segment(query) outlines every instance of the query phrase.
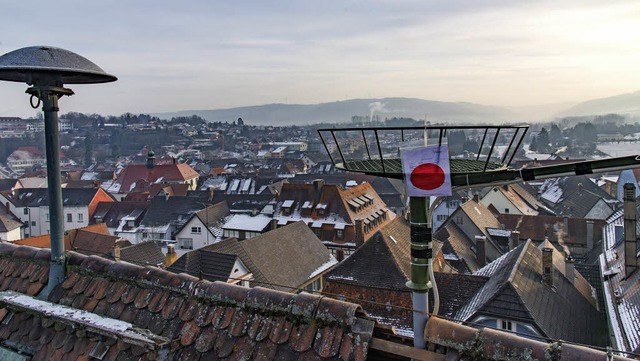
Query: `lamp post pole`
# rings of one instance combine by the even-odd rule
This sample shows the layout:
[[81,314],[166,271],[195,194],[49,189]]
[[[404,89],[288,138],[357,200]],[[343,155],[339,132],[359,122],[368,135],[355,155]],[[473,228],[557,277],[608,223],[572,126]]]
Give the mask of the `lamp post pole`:
[[72,95],[73,93],[70,89],[48,86],[33,86],[26,91],[42,102],[42,109],[44,113],[46,159],[49,211],[51,251],[51,265],[49,275],[49,282],[40,296],[46,298],[55,286],[64,280],[65,272],[64,233],[64,221],[59,154],[58,105],[58,99],[65,95]]

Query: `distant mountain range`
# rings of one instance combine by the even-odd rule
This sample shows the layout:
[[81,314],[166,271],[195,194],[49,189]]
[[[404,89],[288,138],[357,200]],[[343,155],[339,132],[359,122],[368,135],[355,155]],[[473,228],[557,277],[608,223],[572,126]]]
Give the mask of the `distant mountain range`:
[[590,100],[578,104],[558,113],[558,116],[579,116],[615,113],[623,115],[631,115],[636,116],[640,115],[640,91],[637,92]]
[[481,123],[496,123],[526,121],[549,120],[560,117],[617,113],[627,115],[640,116],[640,91],[611,97],[591,100],[573,105],[568,103],[515,108],[496,107],[464,102],[445,102],[411,98],[356,99],[316,104],[270,104],[223,109],[201,110],[190,110],[152,114],[164,119],[169,119],[173,117],[197,115],[211,122],[232,122],[240,117],[249,125],[305,125],[321,123],[345,123],[351,121],[352,116],[377,116],[381,119],[397,117],[406,117],[423,120],[426,115],[431,122],[460,123],[468,124]]

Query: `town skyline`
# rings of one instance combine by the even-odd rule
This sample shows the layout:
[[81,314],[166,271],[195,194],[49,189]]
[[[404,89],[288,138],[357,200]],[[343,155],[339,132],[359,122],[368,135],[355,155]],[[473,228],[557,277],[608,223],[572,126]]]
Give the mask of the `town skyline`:
[[[53,14],[26,3],[3,4],[7,13],[12,14],[0,27],[0,55],[26,46],[45,45],[60,47],[78,53],[119,78],[116,83],[96,86],[70,86],[77,94],[61,102],[61,110],[106,114],[166,112],[195,109],[220,109],[273,103],[310,104],[360,98],[407,97],[441,101],[461,101],[505,107],[566,103],[572,103],[637,91],[640,57],[634,35],[640,33],[640,5],[632,1],[600,2],[540,2],[525,5],[500,2],[469,3],[461,2],[415,2],[328,2],[311,5],[292,2],[249,2],[241,4],[173,3],[156,4],[116,2],[108,6],[73,2],[59,3]],[[24,84],[3,83],[0,89],[3,101],[0,116],[33,116],[36,112],[29,107]]]

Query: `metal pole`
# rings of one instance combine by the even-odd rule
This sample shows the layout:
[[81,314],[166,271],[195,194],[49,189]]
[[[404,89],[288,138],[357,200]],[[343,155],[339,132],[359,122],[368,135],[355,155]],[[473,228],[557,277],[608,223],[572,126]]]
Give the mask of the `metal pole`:
[[428,317],[428,284],[429,280],[428,269],[428,261],[432,257],[431,230],[430,222],[428,222],[429,212],[428,197],[409,197],[410,215],[411,260],[411,280],[405,285],[412,290],[413,313],[414,345],[415,348],[426,349],[426,343],[424,337],[424,331]]
[[63,95],[69,95],[70,90],[62,88],[41,86],[28,89],[37,92],[39,98],[43,104],[42,108],[44,113],[47,175],[50,228],[51,252],[51,265],[49,275],[49,281],[46,288],[42,292],[40,297],[45,298],[59,283],[63,282],[65,275],[64,230],[63,208],[60,171],[58,125],[58,98]]

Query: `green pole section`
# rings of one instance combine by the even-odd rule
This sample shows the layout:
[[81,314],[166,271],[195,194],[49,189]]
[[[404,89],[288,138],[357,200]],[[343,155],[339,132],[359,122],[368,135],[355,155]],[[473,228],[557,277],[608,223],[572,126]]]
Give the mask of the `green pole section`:
[[405,285],[412,290],[414,337],[414,347],[422,349],[426,348],[426,343],[424,339],[424,330],[428,317],[428,284],[429,280],[428,269],[429,260],[432,256],[432,248],[431,223],[429,220],[429,197],[409,197],[410,217],[411,259],[411,280]]

